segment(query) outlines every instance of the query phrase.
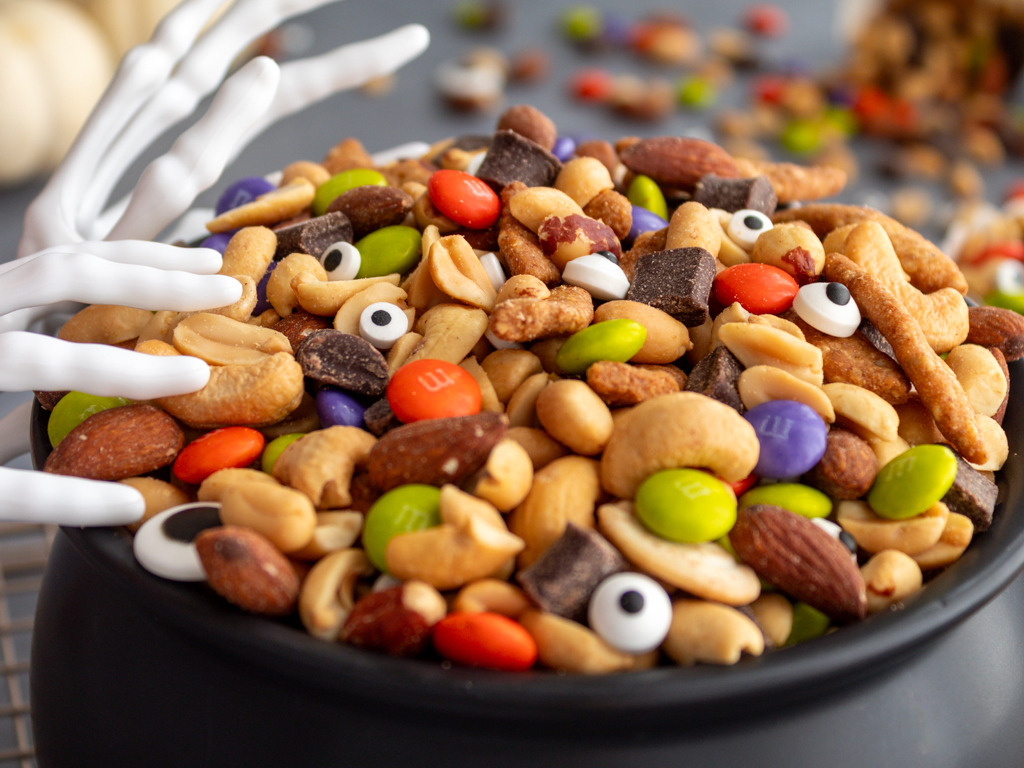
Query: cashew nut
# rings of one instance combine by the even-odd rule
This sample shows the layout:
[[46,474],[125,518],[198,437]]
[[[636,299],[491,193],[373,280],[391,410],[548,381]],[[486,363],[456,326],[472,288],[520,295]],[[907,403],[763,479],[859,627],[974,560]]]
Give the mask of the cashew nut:
[[561,671],[584,674],[603,674],[624,671],[647,669],[657,665],[657,650],[638,656],[625,653],[614,648],[588,628],[574,621],[552,614],[530,609],[521,614],[518,621],[534,639],[537,645],[539,662],[547,667]]
[[792,603],[782,595],[776,592],[769,592],[762,595],[749,606],[755,621],[759,626],[764,634],[776,648],[781,647],[786,643],[792,631],[794,613]]
[[974,344],[963,344],[950,351],[945,362],[952,369],[976,412],[990,418],[997,412],[1005,397],[1009,386],[1000,366],[993,355],[987,348]]
[[601,459],[601,484],[608,492],[622,499],[632,499],[643,480],[658,470],[683,467],[708,468],[727,482],[735,482],[748,476],[757,464],[760,444],[752,426],[733,408],[700,394],[689,392],[678,392],[657,397],[639,404],[617,422]]
[[302,548],[290,553],[291,557],[301,560],[318,560],[333,552],[351,547],[359,537],[363,523],[363,515],[359,512],[347,510],[343,511],[319,512],[316,516],[316,525],[311,540]]
[[211,366],[210,379],[204,388],[194,393],[158,398],[156,404],[183,423],[196,428],[213,428],[236,425],[261,426],[271,425],[285,418],[301,404],[304,391],[304,377],[301,367],[290,353],[282,352],[267,356],[260,362],[249,365]]
[[276,479],[264,472],[258,470],[246,468],[225,468],[217,471],[210,475],[201,483],[197,492],[198,501],[206,501],[219,502],[227,489],[235,485],[244,483],[259,482],[275,485],[280,485]]
[[238,525],[251,528],[264,535],[282,552],[287,554],[302,548],[311,540],[316,524],[316,513],[308,497],[293,489],[261,482],[248,482],[231,486],[222,494],[220,514],[223,525]]
[[491,578],[485,578],[467,584],[458,592],[451,605],[452,612],[494,612],[515,619],[531,607],[531,603],[521,589],[507,581]]
[[385,555],[389,573],[399,579],[419,579],[441,590],[457,588],[467,583],[493,574],[524,547],[523,540],[509,532],[502,517],[493,506],[450,485],[441,487],[439,503],[441,525],[395,536],[387,544]]
[[533,484],[525,500],[514,510],[509,519],[510,530],[524,540],[525,548],[517,562],[521,568],[527,567],[542,555],[563,533],[568,522],[587,528],[593,528],[595,505],[601,493],[597,460],[571,455],[553,461],[535,474]]
[[471,487],[472,494],[492,504],[501,512],[509,512],[524,500],[529,492],[533,482],[534,470],[530,456],[520,444],[506,436],[492,448],[484,465]]
[[343,509],[352,503],[350,485],[355,466],[364,462],[376,441],[373,435],[357,427],[334,426],[305,435],[287,446],[275,462],[273,472],[275,479],[306,494],[318,509]]
[[652,534],[646,530],[635,516],[630,501],[601,505],[597,512],[599,529],[638,569],[667,583],[700,597],[735,606],[750,604],[760,593],[760,579],[750,566],[741,564],[721,546],[712,542],[691,544],[672,542]]
[[674,602],[672,621],[662,647],[666,654],[680,665],[688,666],[699,662],[726,665],[736,664],[744,652],[756,657],[764,652],[764,637],[760,628],[749,618],[734,608],[701,600],[681,599]]
[[399,286],[400,276],[397,272],[389,275],[355,279],[346,281],[322,281],[314,279],[295,283],[294,291],[299,304],[303,309],[312,314],[325,317],[334,316],[349,299],[375,285],[383,283]]
[[866,588],[868,613],[872,614],[886,610],[921,589],[923,580],[921,568],[913,557],[897,550],[884,550],[874,555],[860,568]]
[[921,514],[905,520],[891,520],[880,517],[863,501],[842,501],[837,506],[836,521],[841,527],[852,535],[860,548],[870,553],[877,553],[887,549],[895,549],[912,556],[923,552],[936,544],[939,540],[945,527],[950,512],[944,503],[938,502]]
[[365,554],[361,549],[345,549],[326,556],[311,568],[302,585],[298,603],[299,616],[306,630],[315,637],[330,641],[336,640],[355,603],[354,594],[355,581],[360,577],[370,576],[375,570]]

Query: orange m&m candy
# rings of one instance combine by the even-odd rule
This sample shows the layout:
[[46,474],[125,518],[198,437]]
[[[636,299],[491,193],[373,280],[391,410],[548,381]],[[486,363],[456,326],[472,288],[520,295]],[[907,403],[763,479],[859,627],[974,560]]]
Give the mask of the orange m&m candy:
[[432,359],[421,359],[407,364],[398,369],[392,377],[386,391],[388,402],[395,415],[404,423],[428,419],[473,415],[481,411],[482,396],[479,386],[472,375],[457,365],[445,361]]
[[214,430],[203,435],[186,446],[179,454],[173,465],[173,474],[184,482],[197,485],[219,469],[247,467],[260,456],[264,446],[264,437],[260,432],[249,427],[233,426]]

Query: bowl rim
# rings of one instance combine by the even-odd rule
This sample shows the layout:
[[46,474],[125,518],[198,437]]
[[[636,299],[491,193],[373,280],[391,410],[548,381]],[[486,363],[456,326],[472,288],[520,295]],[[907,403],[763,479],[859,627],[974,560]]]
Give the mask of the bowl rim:
[[[590,723],[611,723],[630,715],[650,717],[653,724],[670,713],[676,728],[682,715],[692,724],[721,718],[763,714],[786,704],[806,703],[824,693],[864,682],[891,668],[953,628],[994,598],[1024,569],[1024,451],[1013,451],[1015,438],[1024,439],[1024,388],[1011,393],[1004,424],[1012,448],[1000,478],[1001,498],[991,530],[977,536],[959,562],[930,581],[926,588],[905,601],[902,609],[879,614],[815,640],[779,652],[744,658],[734,666],[659,667],[652,670],[599,676],[565,675],[545,670],[506,673],[453,666],[429,660],[395,658],[313,638],[298,626],[245,614],[227,604],[204,585],[173,583],[147,573],[135,560],[124,529],[65,528],[63,532],[85,558],[123,591],[125,597],[162,623],[195,640],[230,654],[263,672],[283,676],[332,696],[339,695],[394,707],[395,703],[422,713],[442,713],[491,722],[518,720],[554,727],[587,715]],[[46,435],[46,414],[36,401],[33,405],[31,433],[33,464],[41,467],[50,448]],[[1024,374],[1024,360],[1010,363],[1011,377]]]

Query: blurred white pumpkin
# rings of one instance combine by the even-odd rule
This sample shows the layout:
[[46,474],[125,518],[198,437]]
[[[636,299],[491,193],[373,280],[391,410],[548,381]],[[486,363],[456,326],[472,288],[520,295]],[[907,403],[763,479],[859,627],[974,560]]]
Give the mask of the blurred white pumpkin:
[[112,45],[117,60],[132,47],[148,39],[161,18],[181,0],[74,0],[77,4],[89,12],[105,31]]

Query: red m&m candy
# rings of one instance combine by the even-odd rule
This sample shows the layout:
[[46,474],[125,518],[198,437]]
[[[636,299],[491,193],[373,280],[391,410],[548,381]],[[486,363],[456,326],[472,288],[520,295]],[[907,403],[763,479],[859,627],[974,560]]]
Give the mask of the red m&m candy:
[[428,180],[427,189],[431,201],[440,212],[456,223],[472,229],[484,229],[494,224],[500,214],[501,202],[497,194],[482,180],[463,171],[450,169],[435,171]]
[[748,311],[754,314],[777,314],[789,309],[799,289],[799,285],[793,277],[783,270],[768,264],[754,263],[746,263],[732,266],[721,272],[714,280],[713,287],[717,299],[725,306],[738,302]]
[[386,393],[389,405],[397,417],[404,423],[428,419],[463,416],[480,413],[482,396],[479,386],[472,375],[457,365],[444,361],[432,359],[422,359],[406,364],[397,370],[389,382]]

